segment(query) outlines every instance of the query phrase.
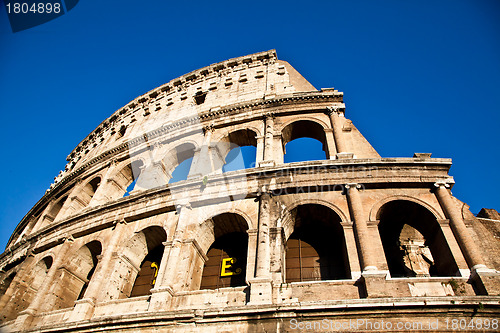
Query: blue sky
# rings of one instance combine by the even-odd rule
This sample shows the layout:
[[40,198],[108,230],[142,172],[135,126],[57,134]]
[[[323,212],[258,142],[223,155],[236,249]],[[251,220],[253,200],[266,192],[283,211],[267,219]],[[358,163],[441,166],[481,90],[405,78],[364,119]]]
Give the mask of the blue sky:
[[12,33],[3,4],[0,9],[0,95],[3,189],[0,194],[0,247],[4,247],[15,226],[44,193],[57,174],[66,164],[65,158],[79,142],[103,120],[134,98],[178,76],[218,61],[275,48],[279,58],[288,61],[317,88],[333,87],[345,93],[346,114],[383,157],[411,157],[414,152],[432,152],[434,157],[450,157],[454,163],[449,173],[457,180],[452,194],[470,205],[475,214],[483,207],[500,209],[500,202],[496,187],[499,180],[498,128],[500,119],[500,2],[495,0],[413,1],[292,1],[280,2],[256,1],[239,3],[234,1],[99,1],[81,0],[73,10],[50,22],[18,33]]

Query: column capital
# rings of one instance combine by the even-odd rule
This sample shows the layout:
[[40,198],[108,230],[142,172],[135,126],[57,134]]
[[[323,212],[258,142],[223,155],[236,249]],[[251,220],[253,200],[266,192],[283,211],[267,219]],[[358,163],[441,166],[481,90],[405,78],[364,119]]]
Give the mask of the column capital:
[[446,188],[450,188],[450,186],[448,182],[444,181],[438,181],[434,183],[433,186],[437,188],[442,187]]
[[184,208],[192,209],[190,202],[181,202],[175,205],[176,212],[176,215],[180,214],[181,210]]
[[329,115],[336,114],[340,116],[344,116],[345,112],[345,106],[341,106],[336,105],[332,106],[329,106],[325,109],[327,109],[326,113]]
[[121,220],[116,220],[113,224],[112,230],[115,230],[118,226],[122,225],[126,225],[128,224],[126,220],[124,219],[119,219]]
[[357,189],[358,189],[358,190],[363,188],[363,185],[362,184],[354,183],[347,183],[349,184],[345,184],[345,188],[348,189],[352,188]]
[[208,125],[206,126],[205,127],[204,125],[202,129],[204,134],[206,134],[208,132],[214,132],[215,129],[213,124]]
[[270,118],[274,119],[276,116],[274,112],[268,112],[264,114],[264,119],[266,119]]
[[74,237],[71,235],[67,235],[65,236],[60,239],[60,243],[63,244],[68,243],[72,242],[71,243],[75,241]]

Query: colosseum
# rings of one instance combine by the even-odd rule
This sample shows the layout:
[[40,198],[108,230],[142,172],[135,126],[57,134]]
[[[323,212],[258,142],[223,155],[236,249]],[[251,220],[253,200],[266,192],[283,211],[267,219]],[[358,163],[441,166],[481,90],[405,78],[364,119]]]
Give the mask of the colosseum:
[[[99,125],[67,157],[68,163],[47,191],[16,227],[0,260],[0,329],[9,332],[294,332],[422,330],[433,331],[470,330],[499,330],[500,296],[500,217],[494,209],[484,209],[475,217],[467,205],[451,195],[450,159],[432,158],[430,153],[415,153],[412,158],[382,158],[345,115],[343,93],[331,88],[317,90],[286,61],[278,60],[274,50],[223,61],[186,74],[134,99]],[[318,140],[323,159],[290,162],[286,157],[287,144],[302,138]],[[252,158],[241,163],[242,151]]]

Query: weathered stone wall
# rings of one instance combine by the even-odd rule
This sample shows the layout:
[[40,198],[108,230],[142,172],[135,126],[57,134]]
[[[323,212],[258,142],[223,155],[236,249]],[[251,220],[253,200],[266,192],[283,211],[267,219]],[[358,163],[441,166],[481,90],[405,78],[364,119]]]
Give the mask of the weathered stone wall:
[[[486,218],[475,218],[464,204],[451,196],[448,188],[454,183],[448,173],[452,161],[418,153],[412,158],[382,158],[344,115],[343,94],[331,88],[318,91],[286,62],[278,60],[273,50],[215,64],[182,76],[135,99],[102,123],[68,155],[68,164],[52,186],[15,229],[5,253],[0,256],[0,313],[4,329],[19,331],[31,329],[51,331],[63,328],[85,332],[100,327],[120,331],[149,331],[154,326],[157,331],[233,331],[290,330],[290,319],[314,316],[344,320],[376,315],[394,322],[410,313],[416,319],[442,318],[444,309],[461,312],[465,317],[498,315],[499,289],[497,224]],[[342,278],[288,282],[287,243],[303,229],[328,243],[339,242],[336,253],[317,253],[320,261],[330,256],[342,262],[347,274]],[[230,233],[244,234],[247,240],[244,285],[200,291],[204,269],[212,244]],[[411,225],[422,237],[421,248],[432,255],[407,255],[406,265],[427,264],[436,271],[406,268],[407,274],[401,277],[390,251],[403,252],[398,236],[403,225]],[[320,140],[327,160],[284,163],[285,144],[303,136]],[[157,248],[163,251],[149,295],[130,297],[146,257]],[[222,167],[231,148],[249,145],[256,146],[255,167],[224,173]],[[177,166],[192,157],[188,179],[169,184]],[[436,312],[414,315],[434,301]],[[346,316],[351,307],[358,309]]]

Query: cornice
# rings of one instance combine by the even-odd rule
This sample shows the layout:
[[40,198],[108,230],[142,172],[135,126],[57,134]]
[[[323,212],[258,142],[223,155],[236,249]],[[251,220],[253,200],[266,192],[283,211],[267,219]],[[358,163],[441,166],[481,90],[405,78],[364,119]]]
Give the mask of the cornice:
[[[389,185],[399,188],[402,183],[417,184],[430,187],[437,181],[449,178],[447,174],[451,164],[451,159],[434,158],[423,160],[411,158],[374,158],[372,159],[356,159],[312,161],[281,164],[273,167],[263,167],[239,170],[218,175],[211,175],[209,181],[215,184],[219,182],[230,183],[244,177],[249,184],[254,180],[259,179],[261,184],[263,179],[270,179],[274,177],[280,177],[284,174],[295,174],[294,179],[298,179],[298,175],[317,174],[320,168],[325,172],[333,170],[337,172],[344,172],[361,183],[370,184],[370,188],[377,188],[379,183],[386,188],[387,184],[386,179],[368,176],[367,170],[380,168],[393,170],[400,168],[400,176],[392,174],[391,177],[401,181]],[[179,193],[181,190],[187,193],[200,188],[201,179],[192,179],[144,191],[128,197],[118,199],[103,205],[82,211],[80,214],[69,217],[31,235],[26,241],[32,243],[47,236],[52,233],[98,216],[102,216],[103,212],[116,215],[116,211],[134,202],[139,204],[144,201],[151,202],[153,198],[169,197],[171,192]],[[426,176],[419,175],[405,181],[400,179],[406,179],[405,168],[435,171],[434,173]],[[175,210],[175,203],[168,204],[164,202],[161,207],[155,207],[149,208],[156,214]],[[276,189],[306,186],[307,180],[301,183],[291,184],[275,184]],[[193,206],[197,205],[197,201],[201,200],[199,204],[204,200],[203,194],[189,196]],[[249,187],[247,196],[256,196],[260,188],[256,184],[255,188]],[[345,177],[344,182],[352,182]],[[141,216],[150,213],[140,212]],[[13,249],[18,248],[16,243]],[[128,217],[130,221],[135,219]],[[111,222],[106,222],[111,226]],[[98,230],[93,227],[93,231]]]

